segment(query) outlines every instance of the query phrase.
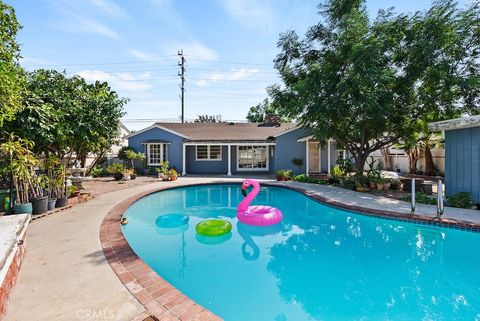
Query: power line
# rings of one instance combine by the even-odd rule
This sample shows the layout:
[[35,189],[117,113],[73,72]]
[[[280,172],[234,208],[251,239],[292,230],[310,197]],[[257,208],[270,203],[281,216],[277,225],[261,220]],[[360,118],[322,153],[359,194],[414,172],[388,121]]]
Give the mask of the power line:
[[113,65],[134,64],[144,64],[162,62],[172,62],[175,60],[171,59],[158,59],[160,60],[139,61],[117,62],[112,62],[90,63],[77,63],[55,64],[25,64],[24,66],[50,67],[60,67],[79,66],[87,66],[108,65]]

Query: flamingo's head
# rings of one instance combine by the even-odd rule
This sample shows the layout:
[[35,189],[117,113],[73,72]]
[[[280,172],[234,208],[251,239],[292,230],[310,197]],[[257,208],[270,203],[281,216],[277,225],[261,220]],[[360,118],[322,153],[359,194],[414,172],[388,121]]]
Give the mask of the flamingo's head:
[[251,186],[252,185],[250,181],[249,180],[245,180],[242,184],[242,193],[245,198],[247,195],[247,188]]

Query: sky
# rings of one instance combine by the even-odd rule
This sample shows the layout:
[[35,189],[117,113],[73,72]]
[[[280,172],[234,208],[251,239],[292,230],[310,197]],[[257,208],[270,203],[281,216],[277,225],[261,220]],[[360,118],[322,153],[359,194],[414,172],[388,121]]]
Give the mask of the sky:
[[[308,28],[319,21],[317,0],[138,0],[3,0],[15,8],[17,17],[23,28],[18,35],[23,57],[21,63],[26,69],[49,68],[66,71],[69,75],[77,74],[92,82],[96,80],[107,81],[119,95],[131,99],[125,107],[124,124],[130,129],[141,129],[156,121],[178,121],[181,110],[177,52],[182,49],[186,59],[185,113],[187,120],[192,120],[199,115],[221,115],[223,120],[244,121],[249,107],[257,104],[267,97],[265,87],[280,82],[272,62],[279,51],[276,45],[280,34],[293,29],[302,36]],[[427,0],[367,0],[367,9],[372,17],[379,9],[393,7],[399,12],[412,12],[429,8],[431,2]]]

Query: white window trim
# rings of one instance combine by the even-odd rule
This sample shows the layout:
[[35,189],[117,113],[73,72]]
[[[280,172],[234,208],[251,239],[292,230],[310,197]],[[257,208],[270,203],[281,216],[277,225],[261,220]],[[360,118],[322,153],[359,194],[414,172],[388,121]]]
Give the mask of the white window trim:
[[[237,171],[249,172],[250,171],[268,172],[269,170],[269,152],[270,148],[269,145],[265,144],[257,144],[255,145],[237,145],[236,162],[236,167]],[[239,148],[244,146],[262,146],[266,147],[266,156],[267,154],[266,163],[266,168],[239,168],[239,158],[240,154],[239,152]]]
[[[151,163],[150,160],[150,145],[160,145],[160,162],[162,162],[166,160],[168,160],[168,148],[166,143],[148,143],[146,144],[147,148],[147,166],[158,166],[161,164],[159,163]],[[165,148],[165,155],[167,159],[163,159],[164,150]]]
[[[203,145],[195,145],[195,160],[198,161],[222,161],[223,157],[222,153],[223,148],[222,145],[217,145],[211,144],[213,145],[207,144]],[[210,156],[210,150],[211,146],[219,146],[220,148],[220,158],[218,159],[211,159]],[[197,152],[198,146],[206,146],[207,148],[207,158],[205,159],[199,159],[197,158],[198,154]]]

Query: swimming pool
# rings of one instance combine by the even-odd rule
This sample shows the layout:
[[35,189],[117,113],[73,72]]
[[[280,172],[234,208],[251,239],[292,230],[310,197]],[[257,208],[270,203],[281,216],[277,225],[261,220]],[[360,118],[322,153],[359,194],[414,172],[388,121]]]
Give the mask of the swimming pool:
[[[125,213],[130,223],[121,228],[132,249],[157,273],[195,301],[227,321],[346,320],[480,320],[480,233],[476,233],[419,225],[356,214],[325,206],[295,191],[276,187],[263,187],[254,204],[267,204],[278,208],[284,213],[284,221],[276,226],[258,227],[244,225],[236,220],[236,206],[243,198],[239,184],[230,186],[226,184],[183,187],[156,193],[143,198],[130,206]],[[233,224],[232,232],[216,239],[196,236],[195,225],[206,218],[224,218]],[[191,218],[187,224],[177,228],[161,228],[154,223],[159,216],[173,213],[185,213]]]

